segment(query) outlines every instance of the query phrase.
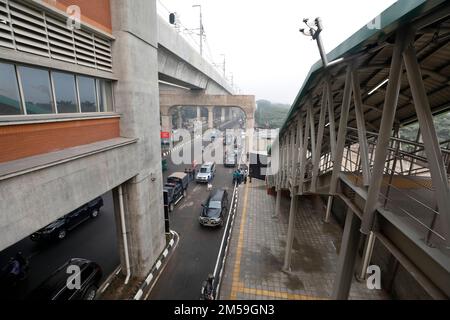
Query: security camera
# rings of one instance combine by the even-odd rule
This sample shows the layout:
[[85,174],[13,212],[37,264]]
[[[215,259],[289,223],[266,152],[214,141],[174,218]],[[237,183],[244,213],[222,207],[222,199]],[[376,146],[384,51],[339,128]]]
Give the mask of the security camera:
[[308,18],[304,18],[306,19],[303,19],[303,22],[310,28],[315,29],[317,26],[316,21],[312,21]]
[[312,32],[311,30],[307,30],[303,28],[299,30],[300,32],[306,36],[313,36]]

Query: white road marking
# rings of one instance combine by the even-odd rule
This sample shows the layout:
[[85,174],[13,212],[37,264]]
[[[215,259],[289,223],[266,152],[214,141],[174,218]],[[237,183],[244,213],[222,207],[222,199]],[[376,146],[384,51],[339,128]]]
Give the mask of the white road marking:
[[153,274],[152,273],[150,274],[149,275],[146,279],[145,281],[148,286],[153,278]]
[[136,295],[135,294],[134,300],[140,300],[141,296],[142,298],[143,293],[142,289],[139,289],[139,290]]

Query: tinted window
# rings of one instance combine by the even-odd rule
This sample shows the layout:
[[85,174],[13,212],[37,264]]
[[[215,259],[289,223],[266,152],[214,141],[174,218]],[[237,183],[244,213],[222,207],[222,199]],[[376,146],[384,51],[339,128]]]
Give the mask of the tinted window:
[[44,70],[26,67],[19,67],[20,77],[23,89],[26,108],[28,114],[46,114],[53,113],[51,94],[49,72]]
[[75,79],[74,75],[72,75],[65,73],[56,72],[52,72],[53,81],[55,90],[56,102],[58,113],[74,113],[78,112],[77,100],[76,95]]
[[95,86],[95,82],[93,78],[79,76],[78,79],[79,90],[80,98],[81,112],[97,112],[97,100]]
[[208,207],[212,209],[220,209],[222,207],[221,202],[222,201],[214,200],[209,202],[209,206]]
[[0,115],[14,115],[21,114],[20,98],[18,86],[17,79],[14,66],[9,64],[0,63]]
[[111,81],[103,80],[97,80],[97,84],[99,92],[99,96],[100,112],[108,112],[113,111],[112,92],[112,83]]

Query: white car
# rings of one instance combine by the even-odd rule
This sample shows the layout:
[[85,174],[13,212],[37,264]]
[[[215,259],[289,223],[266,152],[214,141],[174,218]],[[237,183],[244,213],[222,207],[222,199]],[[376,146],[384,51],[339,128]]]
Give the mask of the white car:
[[214,162],[210,162],[202,165],[198,172],[196,176],[196,182],[199,183],[209,183],[214,178],[216,170],[216,166]]

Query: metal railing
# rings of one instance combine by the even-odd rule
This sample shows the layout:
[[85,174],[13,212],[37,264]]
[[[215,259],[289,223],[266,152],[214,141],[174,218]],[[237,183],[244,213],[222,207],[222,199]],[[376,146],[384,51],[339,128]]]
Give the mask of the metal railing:
[[[424,144],[420,142],[400,138],[397,133],[390,140],[379,198],[380,207],[395,214],[420,234],[423,235],[422,239],[430,246],[444,246],[445,238],[440,226],[439,211],[436,201],[435,190],[432,181]],[[348,127],[343,157],[341,164],[341,172],[348,175],[356,186],[364,188],[363,172],[360,146],[356,128]],[[300,163],[289,164],[282,164],[279,171],[276,175],[267,177],[267,182],[269,187],[277,186],[283,188],[287,187],[286,181],[292,181],[296,187],[299,180],[300,168]],[[333,170],[334,162],[330,149],[325,148],[322,152],[319,164],[318,176],[328,174]],[[369,172],[372,173],[378,138],[378,133],[367,132]],[[450,139],[440,142],[442,158],[447,169],[447,176],[449,179],[450,167]],[[308,152],[304,182],[309,184],[312,180],[312,155]]]
[[[423,143],[402,139],[398,137],[391,137],[387,157],[379,200],[381,207],[401,217],[417,231],[422,234],[425,242],[431,246],[440,246],[444,244],[445,238],[439,229],[439,213],[435,199],[435,190],[433,186]],[[362,188],[362,166],[360,154],[360,148],[357,136],[350,134],[358,130],[354,128],[348,128],[349,134],[346,139],[346,145],[341,166],[342,172],[347,173],[355,179],[354,183]],[[368,131],[367,136],[369,148],[369,160],[370,172],[373,167],[378,135]],[[450,158],[449,141],[442,141],[441,146],[441,152],[445,166],[450,169]],[[332,166],[330,157],[325,157],[327,163],[321,165],[320,174],[328,172]]]

